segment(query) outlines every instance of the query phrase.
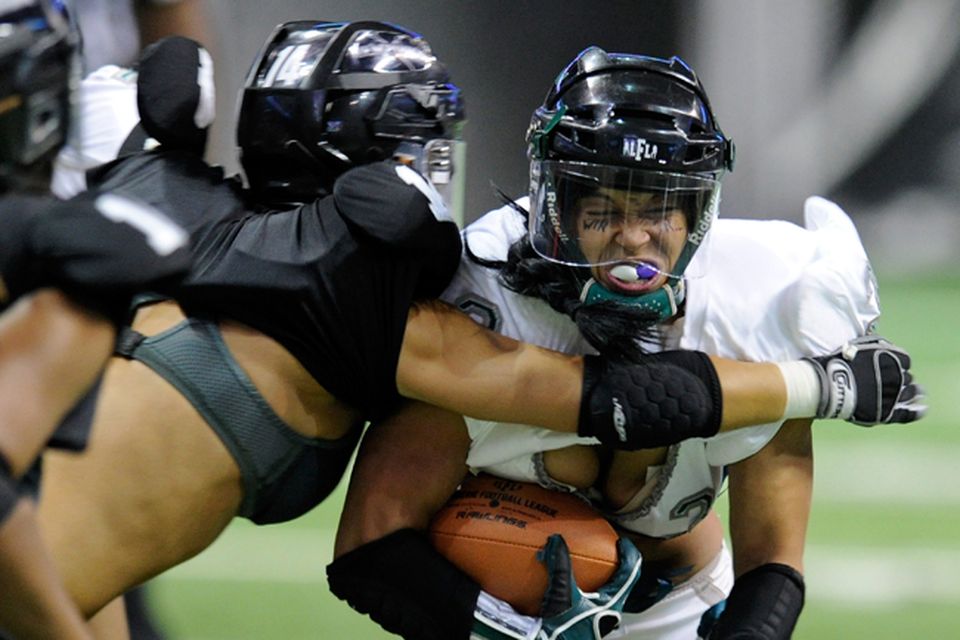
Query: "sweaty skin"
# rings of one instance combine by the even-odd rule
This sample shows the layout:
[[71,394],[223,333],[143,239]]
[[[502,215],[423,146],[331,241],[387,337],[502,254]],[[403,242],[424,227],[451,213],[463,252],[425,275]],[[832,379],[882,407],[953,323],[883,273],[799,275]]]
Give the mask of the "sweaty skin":
[[[39,519],[64,582],[83,613],[89,617],[127,589],[194,556],[212,543],[234,516],[242,499],[240,470],[224,445],[185,398],[164,380],[140,362],[113,358],[107,367],[88,450],[83,457],[52,453],[47,457]],[[576,431],[583,360],[520,343],[482,329],[461,313],[442,303],[429,303],[411,311],[396,376],[401,393],[466,414],[494,420],[537,424],[570,432]],[[309,437],[337,438],[355,425],[360,415],[331,396],[277,342],[242,325],[225,322],[221,328],[229,349],[274,410],[298,432]],[[782,413],[786,394],[775,366],[717,361],[724,381],[724,429],[773,420]],[[152,335],[178,323],[183,316],[177,304],[166,302],[142,309],[132,325],[143,334]],[[757,397],[757,387],[773,391],[767,399]],[[752,402],[739,402],[746,393]]]
[[[64,416],[90,388],[112,350],[115,331],[110,322],[76,305],[58,290],[43,289],[21,298],[0,316],[0,413],[5,427],[0,430],[0,451],[9,463],[12,477],[19,478],[37,457]],[[21,499],[0,528],[0,626],[22,639],[58,638],[82,640],[93,637],[62,584],[38,530],[34,507],[28,499]],[[24,401],[30,398],[43,398],[42,402]]]

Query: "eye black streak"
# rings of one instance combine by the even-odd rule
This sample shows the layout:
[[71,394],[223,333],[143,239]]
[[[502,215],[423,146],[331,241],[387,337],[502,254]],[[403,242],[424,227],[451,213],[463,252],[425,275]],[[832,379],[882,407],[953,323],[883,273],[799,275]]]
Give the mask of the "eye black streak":
[[604,218],[605,219],[589,220],[585,220],[583,223],[583,230],[588,231],[595,231],[604,232],[608,228],[610,223],[608,219]]

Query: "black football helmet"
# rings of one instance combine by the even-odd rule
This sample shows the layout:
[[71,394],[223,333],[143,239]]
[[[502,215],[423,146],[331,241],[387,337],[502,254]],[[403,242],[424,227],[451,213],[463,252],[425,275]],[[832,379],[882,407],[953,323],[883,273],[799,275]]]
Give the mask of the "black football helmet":
[[[653,277],[659,271],[676,285],[714,218],[719,200],[720,179],[724,171],[733,169],[734,145],[720,130],[702,86],[691,68],[678,57],[663,59],[638,55],[610,53],[592,46],[579,54],[558,76],[542,104],[533,115],[527,136],[530,165],[530,229],[532,246],[542,257],[564,264],[582,266],[599,264],[614,265],[630,279]],[[614,250],[598,257],[585,255],[582,245],[584,231],[622,223],[625,207],[639,223],[656,227],[663,238],[672,233],[686,233],[682,251],[675,263],[631,264],[629,255]],[[682,210],[687,224],[679,225],[673,216]],[[619,223],[610,211],[618,209]]]
[[[38,0],[3,0],[0,4],[0,190],[5,190],[26,176],[32,175],[37,167],[44,167],[65,141],[70,119],[71,93],[78,77],[77,61],[74,56],[75,39],[64,13],[49,2]],[[45,182],[49,178],[45,175],[39,178]]]
[[454,182],[453,162],[464,114],[460,90],[450,82],[449,74],[422,37],[404,28],[380,22],[333,22],[299,21],[280,24],[269,37],[247,77],[238,120],[237,138],[244,170],[250,186],[259,198],[269,201],[303,202],[327,193],[336,177],[351,167],[395,156],[403,157],[433,181],[443,195],[444,186]]

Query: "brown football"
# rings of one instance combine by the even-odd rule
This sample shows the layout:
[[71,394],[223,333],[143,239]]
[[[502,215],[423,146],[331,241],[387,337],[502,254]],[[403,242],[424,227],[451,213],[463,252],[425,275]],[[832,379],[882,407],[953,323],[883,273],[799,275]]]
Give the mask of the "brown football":
[[618,536],[610,524],[585,501],[572,494],[545,489],[535,484],[516,482],[479,474],[466,480],[452,498],[435,516],[430,527],[430,536],[433,544],[442,554],[478,582],[485,591],[511,604],[518,612],[537,616],[547,583],[546,567],[535,557],[552,533],[562,533],[569,550],[577,583],[583,591],[594,591],[609,581],[618,564],[616,545]]

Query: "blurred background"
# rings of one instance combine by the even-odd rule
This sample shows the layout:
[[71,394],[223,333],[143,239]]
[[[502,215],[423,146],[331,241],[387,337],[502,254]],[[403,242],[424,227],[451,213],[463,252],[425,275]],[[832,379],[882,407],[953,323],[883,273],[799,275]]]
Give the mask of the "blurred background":
[[[807,604],[795,637],[860,639],[960,637],[960,621],[953,611],[960,602],[960,410],[948,398],[960,398],[960,344],[954,326],[960,309],[960,0],[677,0],[606,0],[602,2],[563,0],[349,0],[197,0],[207,15],[201,32],[217,63],[218,115],[209,156],[232,173],[238,171],[233,135],[237,95],[248,67],[268,33],[279,22],[296,19],[392,21],[423,33],[464,91],[468,114],[467,222],[499,203],[491,184],[514,196],[523,193],[528,175],[523,137],[530,115],[561,68],[585,46],[598,45],[610,51],[683,56],[701,76],[723,129],[737,142],[737,168],[725,180],[721,216],[801,220],[803,198],[816,193],[838,201],[854,218],[879,276],[884,310],[880,331],[912,352],[918,377],[928,386],[931,408],[928,419],[914,427],[865,430],[833,423],[816,427],[817,485],[807,558]],[[238,521],[210,551],[156,580],[149,594],[168,637],[189,640],[235,639],[384,638],[389,636],[330,596],[324,581],[341,494],[311,514],[287,525],[260,528]]]
[[723,216],[799,219],[803,197],[814,194],[835,198],[855,217],[877,260],[896,262],[897,268],[957,267],[960,220],[960,4],[957,0],[780,0],[670,1],[478,0],[385,2],[381,0],[274,0],[207,0],[212,44],[216,47],[219,105],[212,157],[229,168],[236,170],[233,130],[237,94],[249,65],[270,29],[280,21],[309,18],[332,20],[379,19],[398,23],[423,33],[463,89],[467,103],[468,181],[466,214],[468,222],[498,204],[490,183],[513,195],[524,192],[527,173],[523,136],[530,116],[563,66],[587,45],[596,44],[608,50],[682,57],[700,74],[724,130],[737,144],[737,166],[724,183]]

